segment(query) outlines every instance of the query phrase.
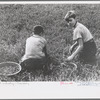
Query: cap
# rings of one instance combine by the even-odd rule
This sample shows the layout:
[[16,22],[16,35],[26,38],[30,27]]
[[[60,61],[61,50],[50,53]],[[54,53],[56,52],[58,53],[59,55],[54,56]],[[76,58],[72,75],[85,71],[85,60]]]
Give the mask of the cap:
[[66,21],[70,19],[68,18],[75,18],[76,16],[75,11],[73,10],[69,11],[68,11],[64,18]]

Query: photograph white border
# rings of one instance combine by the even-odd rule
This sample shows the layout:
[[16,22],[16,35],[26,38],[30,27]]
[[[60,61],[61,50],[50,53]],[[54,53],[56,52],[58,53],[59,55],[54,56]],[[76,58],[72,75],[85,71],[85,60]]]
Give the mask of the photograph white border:
[[[86,99],[95,98],[100,98],[100,82],[81,82],[77,83],[73,82],[0,82],[0,99],[75,99],[79,98],[81,99],[88,98]],[[0,4],[100,4],[100,1],[21,1],[21,2],[16,1],[12,1],[4,2],[4,1],[2,2],[1,0]]]
[[24,1],[0,1],[0,4],[100,4],[100,1],[26,1],[22,0]]
[[96,82],[92,83],[88,82],[82,83],[66,82],[65,81],[62,85],[62,82],[17,82],[19,83],[13,82],[2,82],[4,83],[0,83],[0,99],[77,99],[77,98],[81,99],[85,99],[87,98],[89,99],[98,98],[96,99],[100,98],[100,82]]

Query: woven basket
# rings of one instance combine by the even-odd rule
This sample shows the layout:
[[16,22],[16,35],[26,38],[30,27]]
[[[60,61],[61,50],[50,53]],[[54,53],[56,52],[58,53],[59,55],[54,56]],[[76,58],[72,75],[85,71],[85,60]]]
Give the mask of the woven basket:
[[61,67],[67,67],[65,68],[69,67],[71,69],[76,70],[77,69],[77,65],[75,63],[71,62],[63,62],[62,64],[61,62]]
[[18,63],[14,62],[9,62],[11,61],[7,62],[4,62],[0,63],[0,75],[9,76],[11,76],[16,74],[20,72],[21,71],[21,67]]

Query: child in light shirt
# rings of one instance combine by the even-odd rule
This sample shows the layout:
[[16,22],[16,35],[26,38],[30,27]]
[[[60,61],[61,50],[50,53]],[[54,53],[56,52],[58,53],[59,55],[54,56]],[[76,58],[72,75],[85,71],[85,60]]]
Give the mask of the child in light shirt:
[[79,55],[79,61],[83,63],[94,63],[96,59],[95,60],[96,51],[97,53],[96,45],[93,38],[92,34],[90,32],[87,27],[82,24],[78,22],[77,23],[75,11],[68,11],[68,12],[65,17],[66,18],[64,18],[68,25],[69,27],[70,25],[73,29],[73,38],[74,44],[70,47],[69,51],[71,55],[65,60],[68,61],[72,61],[75,56],[78,55]]
[[21,60],[21,63],[20,63],[23,69],[31,70],[38,69],[42,68],[46,63],[46,55],[47,57],[46,46],[47,42],[45,38],[42,37],[44,31],[42,26],[41,25],[37,25],[34,27],[34,31],[33,35],[26,40],[25,53]]

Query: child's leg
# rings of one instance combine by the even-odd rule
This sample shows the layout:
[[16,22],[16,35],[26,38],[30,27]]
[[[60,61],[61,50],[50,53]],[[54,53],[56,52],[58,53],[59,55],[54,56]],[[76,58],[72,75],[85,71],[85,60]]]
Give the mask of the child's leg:
[[82,52],[80,56],[82,56],[80,58],[82,59],[84,63],[95,63],[96,59],[95,54],[96,56],[96,46],[93,40],[92,42],[90,42],[84,43],[84,46]]
[[22,69],[28,70],[32,70],[30,71],[37,69],[39,69],[43,67],[44,63],[42,59],[38,59],[30,58],[26,60],[20,63],[22,64],[20,64],[22,67]]

